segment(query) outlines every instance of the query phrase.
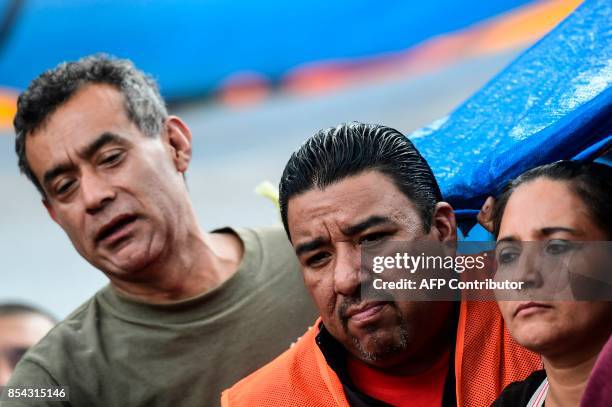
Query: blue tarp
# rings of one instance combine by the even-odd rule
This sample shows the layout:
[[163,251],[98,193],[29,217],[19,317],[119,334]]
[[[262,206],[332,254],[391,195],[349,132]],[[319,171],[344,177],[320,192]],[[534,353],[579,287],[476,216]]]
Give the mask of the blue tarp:
[[377,2],[372,0],[298,0],[294,1],[210,0],[73,0],[0,0],[0,24],[10,6],[18,9],[0,43],[0,85],[22,89],[38,74],[64,60],[73,60],[92,53],[104,52],[133,60],[137,66],[156,77],[166,98],[173,99],[202,95],[236,72],[253,72],[274,83],[290,70],[298,66],[324,60],[352,60],[404,50],[434,36],[455,31],[530,2],[529,0],[463,1],[446,0]]
[[[508,67],[464,103],[449,116],[409,135],[430,164],[440,184],[444,197],[457,209],[479,209],[487,195],[495,195],[506,182],[532,167],[561,159],[569,159],[612,134],[612,3],[608,0],[588,0],[550,33],[519,57]],[[472,215],[476,212],[465,212]]]

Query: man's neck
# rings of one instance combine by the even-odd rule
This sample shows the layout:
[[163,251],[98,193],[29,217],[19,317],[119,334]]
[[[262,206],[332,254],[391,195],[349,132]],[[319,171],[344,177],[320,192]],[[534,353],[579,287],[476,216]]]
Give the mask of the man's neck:
[[406,357],[401,355],[394,363],[383,368],[387,374],[400,376],[420,374],[428,370],[452,351],[456,334],[456,319],[459,312],[455,303],[442,318],[446,320],[445,324],[441,327],[440,331],[425,343],[421,343],[418,352],[412,352]]
[[142,270],[139,274],[146,276],[146,280],[134,281],[128,281],[111,277],[111,286],[122,295],[144,302],[153,303],[170,303],[192,298],[205,293],[219,286],[226,281],[237,271],[243,256],[243,250],[242,242],[238,236],[231,233],[210,233],[198,232],[185,239],[183,245],[173,245],[180,248],[163,256],[166,260],[156,262],[146,270]]
[[553,357],[542,356],[549,384],[549,391],[545,402],[547,407],[554,407],[575,406],[579,405],[589,377],[603,344],[600,346],[596,346],[591,349],[581,349],[580,352],[568,353]]

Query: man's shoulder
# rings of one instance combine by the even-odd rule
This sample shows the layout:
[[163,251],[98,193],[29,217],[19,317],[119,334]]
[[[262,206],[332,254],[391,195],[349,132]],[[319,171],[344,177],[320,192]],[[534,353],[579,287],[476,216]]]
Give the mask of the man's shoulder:
[[268,402],[288,396],[293,392],[312,385],[313,381],[321,382],[316,352],[316,329],[311,326],[303,336],[286,351],[271,362],[241,380],[223,392],[222,399],[223,406],[247,406],[262,405]]
[[17,367],[16,372],[22,369],[41,373],[45,372],[54,377],[54,373],[64,371],[64,368],[74,362],[75,357],[88,347],[88,343],[96,338],[96,333],[91,330],[98,325],[94,322],[98,319],[98,292],[56,325],[35,345],[28,350]]
[[[51,373],[42,366],[22,358],[6,385],[8,387],[25,387],[48,388],[61,385]],[[22,400],[0,401],[0,407],[39,406],[57,405],[57,402],[27,399]]]
[[83,323],[87,320],[91,313],[94,312],[97,307],[97,299],[100,293],[96,293],[73,311],[65,318],[55,325],[41,341],[30,350],[34,351],[40,348],[59,341],[74,332],[82,332]]
[[263,250],[268,250],[288,253],[293,254],[292,248],[284,229],[280,226],[266,226],[268,227],[250,228],[243,228],[236,230],[244,242],[250,240],[249,237],[254,238],[257,240]]
[[240,228],[235,230],[242,241],[245,249],[245,257],[250,264],[256,263],[257,264],[270,272],[284,272],[293,274],[299,272],[299,264],[292,247],[282,227],[278,226],[269,226],[271,227],[253,228]]

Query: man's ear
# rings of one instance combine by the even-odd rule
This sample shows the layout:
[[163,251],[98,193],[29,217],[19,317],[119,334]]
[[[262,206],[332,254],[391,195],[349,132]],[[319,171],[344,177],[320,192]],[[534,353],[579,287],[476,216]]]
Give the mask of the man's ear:
[[453,209],[447,202],[438,202],[436,205],[432,221],[432,230],[436,235],[437,239],[441,242],[455,243],[457,239],[457,228],[456,221]]
[[189,165],[192,155],[192,135],[189,128],[181,119],[176,116],[169,116],[165,122],[165,130],[164,134],[165,140],[168,144],[172,155],[172,159],[177,170],[182,173],[185,173]]
[[58,223],[57,219],[56,214],[50,202],[45,198],[44,199],[43,197],[42,202],[46,209],[49,215],[55,223]]

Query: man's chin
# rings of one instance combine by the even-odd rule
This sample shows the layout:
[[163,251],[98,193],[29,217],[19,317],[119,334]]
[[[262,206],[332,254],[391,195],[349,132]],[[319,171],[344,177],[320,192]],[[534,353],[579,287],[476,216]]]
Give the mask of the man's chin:
[[407,348],[407,339],[405,334],[400,330],[394,333],[377,330],[360,337],[352,336],[354,355],[366,363],[383,366],[395,359]]
[[172,254],[165,241],[156,237],[157,235],[139,235],[127,242],[123,245],[112,250],[108,248],[99,248],[95,255],[99,263],[93,265],[102,271],[110,278],[114,277],[126,281],[145,283],[153,281],[160,277],[152,274],[162,272],[160,268],[163,264],[162,259],[167,257]]
[[101,270],[110,277],[113,276],[123,279],[132,280],[140,280],[145,273],[149,266],[154,260],[152,257],[144,253],[133,253],[129,256],[120,256],[122,255],[107,256],[98,264],[92,264],[96,267]]

